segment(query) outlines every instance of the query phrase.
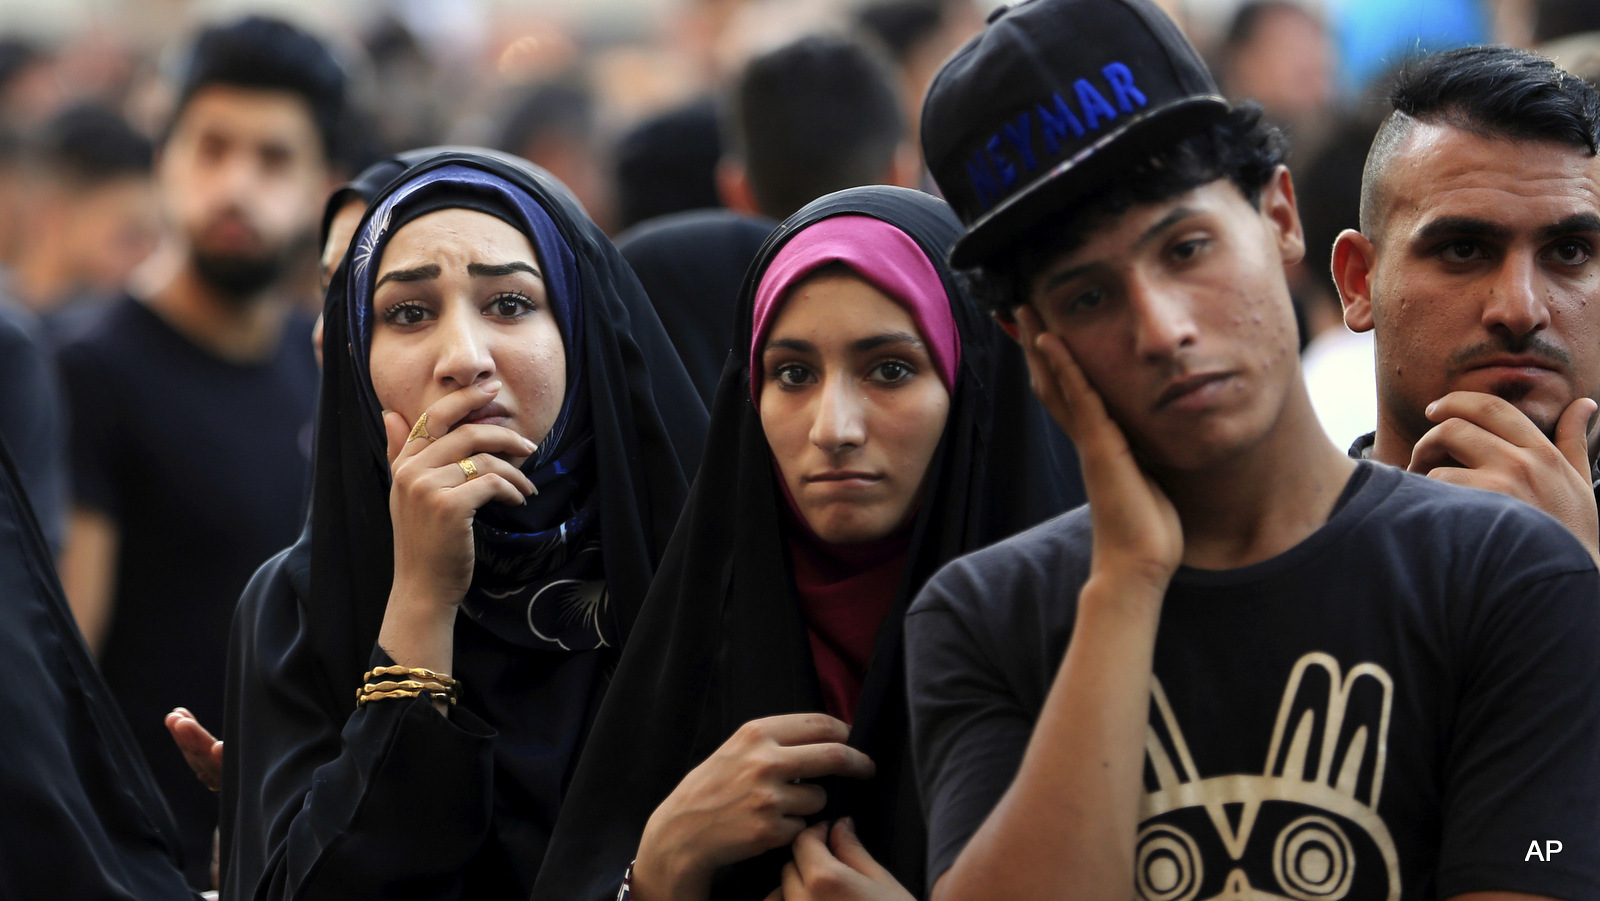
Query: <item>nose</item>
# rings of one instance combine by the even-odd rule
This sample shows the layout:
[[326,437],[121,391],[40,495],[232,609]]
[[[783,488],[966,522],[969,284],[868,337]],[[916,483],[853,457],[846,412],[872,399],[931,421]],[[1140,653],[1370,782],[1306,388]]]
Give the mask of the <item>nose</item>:
[[469,311],[454,309],[460,304],[451,304],[443,310],[434,333],[438,349],[435,364],[435,379],[451,390],[488,380],[494,373],[494,362],[490,336],[478,317]]
[[867,439],[862,396],[851,378],[836,375],[825,376],[819,392],[810,438],[813,444],[830,455],[839,455],[864,444]]
[[1491,331],[1504,333],[1516,339],[1546,328],[1550,321],[1550,310],[1545,298],[1541,294],[1541,275],[1538,263],[1531,253],[1511,253],[1506,256],[1488,289],[1489,293],[1484,305],[1483,325]]
[[1136,273],[1128,281],[1129,307],[1134,317],[1134,339],[1136,352],[1141,359],[1154,360],[1169,359],[1181,349],[1194,344],[1197,338],[1197,326],[1192,312],[1190,299],[1181,291]]

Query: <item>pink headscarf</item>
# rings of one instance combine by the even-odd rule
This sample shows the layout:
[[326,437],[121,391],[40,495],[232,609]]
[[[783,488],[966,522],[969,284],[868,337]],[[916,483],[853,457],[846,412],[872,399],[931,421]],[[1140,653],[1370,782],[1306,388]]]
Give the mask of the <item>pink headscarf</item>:
[[750,365],[752,399],[758,406],[762,382],[760,357],[773,322],[792,288],[815,271],[834,262],[845,265],[910,312],[946,388],[953,392],[960,361],[960,341],[949,298],[939,275],[921,247],[907,234],[880,219],[857,214],[826,218],[804,229],[783,247],[768,266],[755,295]]

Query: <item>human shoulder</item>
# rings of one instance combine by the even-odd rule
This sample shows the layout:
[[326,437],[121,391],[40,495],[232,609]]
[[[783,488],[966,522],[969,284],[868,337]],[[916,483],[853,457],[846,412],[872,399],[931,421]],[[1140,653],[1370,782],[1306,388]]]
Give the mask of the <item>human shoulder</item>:
[[937,571],[909,609],[909,617],[942,609],[962,617],[1005,618],[1038,606],[1048,591],[1048,597],[1075,597],[1076,592],[1067,590],[1087,578],[1092,531],[1088,508],[1084,505],[981,549],[956,558]]
[[64,338],[59,346],[58,355],[64,369],[83,362],[104,362],[122,356],[125,349],[135,352],[144,347],[153,330],[159,329],[161,324],[155,313],[143,303],[130,295],[124,295],[75,323],[69,335]]
[[1367,519],[1368,527],[1383,532],[1385,539],[1415,543],[1423,551],[1487,582],[1510,580],[1531,581],[1566,572],[1586,572],[1594,566],[1586,550],[1556,519],[1527,503],[1493,492],[1449,484],[1387,466],[1380,468],[1396,477],[1394,488],[1373,509]]

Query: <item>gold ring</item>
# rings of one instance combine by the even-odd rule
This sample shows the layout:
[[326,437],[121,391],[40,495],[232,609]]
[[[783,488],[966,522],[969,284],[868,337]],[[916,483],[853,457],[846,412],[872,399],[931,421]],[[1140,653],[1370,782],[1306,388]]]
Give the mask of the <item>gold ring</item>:
[[466,480],[469,481],[479,476],[479,472],[473,461],[469,458],[464,458],[457,463],[466,476]]
[[427,428],[428,413],[424,412],[419,417],[409,434],[407,439],[407,443],[418,438],[424,438],[430,440],[434,440],[434,436],[430,434]]

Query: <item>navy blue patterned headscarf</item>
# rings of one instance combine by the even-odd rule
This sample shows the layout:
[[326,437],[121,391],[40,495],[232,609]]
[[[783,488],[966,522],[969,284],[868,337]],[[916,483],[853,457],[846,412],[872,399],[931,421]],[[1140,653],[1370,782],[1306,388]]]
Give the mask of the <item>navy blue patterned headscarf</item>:
[[347,321],[352,363],[364,416],[375,425],[373,451],[384,459],[380,407],[369,372],[375,282],[383,251],[396,232],[419,217],[442,209],[467,209],[493,215],[529,237],[541,266],[548,301],[558,323],[565,351],[566,393],[552,430],[537,440],[540,448],[522,467],[540,492],[520,508],[491,503],[478,511],[474,524],[476,563],[473,582],[462,604],[463,611],[504,640],[526,647],[581,651],[614,644],[617,629],[609,608],[597,519],[599,493],[594,476],[594,446],[584,374],[583,310],[577,263],[573,252],[543,206],[519,186],[494,173],[458,164],[428,169],[391,190],[365,220],[349,259]]

